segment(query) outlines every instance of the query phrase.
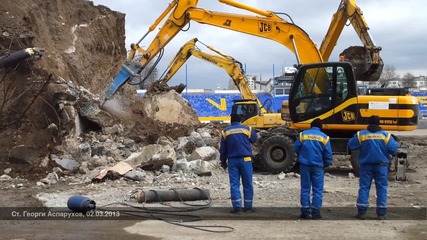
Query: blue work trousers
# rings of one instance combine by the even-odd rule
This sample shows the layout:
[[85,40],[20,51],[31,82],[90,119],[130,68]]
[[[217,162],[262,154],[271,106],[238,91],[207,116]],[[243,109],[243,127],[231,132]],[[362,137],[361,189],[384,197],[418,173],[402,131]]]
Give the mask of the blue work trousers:
[[[300,164],[301,189],[300,197],[301,209],[301,214],[306,215],[310,215],[310,210],[313,217],[317,217],[320,216],[320,208],[322,207],[322,203],[324,183],[324,171],[323,167],[310,165]],[[312,188],[313,196],[310,204],[310,194]]]
[[372,180],[376,181],[375,182],[376,192],[377,197],[376,200],[376,210],[377,216],[385,216],[387,209],[387,200],[388,178],[388,166],[375,164],[376,165],[361,165],[360,168],[359,189],[357,201],[357,206],[359,214],[365,214],[369,206],[369,194],[371,186]]
[[234,209],[242,209],[242,201],[240,189],[240,178],[243,186],[244,206],[245,209],[252,209],[253,193],[253,183],[252,179],[253,173],[253,167],[251,161],[246,161],[242,158],[228,158],[228,169],[230,185],[231,202]]

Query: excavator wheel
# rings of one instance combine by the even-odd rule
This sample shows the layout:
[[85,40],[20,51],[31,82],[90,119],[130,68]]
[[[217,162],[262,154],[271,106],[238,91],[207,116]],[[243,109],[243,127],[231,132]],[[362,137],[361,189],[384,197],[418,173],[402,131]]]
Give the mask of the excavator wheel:
[[294,141],[290,138],[286,136],[282,136],[276,135],[277,136],[272,136],[265,140],[261,148],[261,160],[265,168],[269,171],[275,173],[284,172],[288,172],[292,168],[295,163],[296,155],[294,151],[293,146]]
[[340,55],[344,56],[344,60],[350,62],[354,68],[354,72],[356,80],[361,81],[375,81],[379,80],[380,76],[381,76],[384,64],[381,58],[378,55],[379,63],[373,63],[373,58],[372,60],[373,52],[370,51],[372,50],[368,50],[361,46],[351,46],[343,51]]

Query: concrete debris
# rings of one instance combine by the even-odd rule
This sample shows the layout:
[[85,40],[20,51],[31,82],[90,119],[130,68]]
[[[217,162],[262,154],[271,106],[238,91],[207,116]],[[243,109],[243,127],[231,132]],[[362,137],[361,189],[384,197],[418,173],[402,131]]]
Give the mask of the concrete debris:
[[91,147],[89,143],[82,143],[78,146],[79,152],[79,153],[81,161],[86,161],[90,159],[92,155],[91,151]]
[[350,179],[354,179],[355,177],[354,173],[350,173],[352,172],[348,173],[348,178]]
[[176,160],[176,156],[175,151],[169,144],[165,146],[156,144],[152,144],[143,147],[141,152],[137,153],[133,153],[124,161],[134,167],[157,169],[161,168],[164,165],[173,166]]
[[161,168],[161,172],[164,173],[169,173],[171,169],[171,167],[167,165],[163,165]]
[[187,159],[183,158],[181,159],[176,160],[176,161],[172,168],[172,171],[177,172],[181,171],[184,172],[188,172],[190,169],[189,162],[188,164]]
[[95,178],[95,179],[102,180],[109,172],[113,172],[113,174],[117,173],[119,175],[123,175],[132,170],[133,169],[131,165],[124,161],[122,161],[111,167],[104,169],[102,169],[99,173]]
[[11,181],[13,178],[10,176],[6,174],[4,174],[0,176],[0,181]]
[[69,155],[64,155],[60,156],[53,154],[51,155],[51,159],[61,167],[66,170],[72,171],[73,172],[77,170],[80,166],[80,163],[74,159]]
[[11,163],[22,164],[27,164],[38,165],[40,162],[39,154],[39,150],[36,148],[31,146],[21,145],[10,150],[9,155],[9,160]]
[[47,185],[51,185],[55,184],[59,182],[59,177],[55,172],[51,172],[53,173],[50,173],[44,178],[39,181],[39,182],[43,183]]
[[287,175],[283,172],[282,172],[280,173],[279,173],[277,177],[278,177],[279,180],[284,180],[286,176]]
[[300,175],[299,174],[294,172],[289,172],[291,173],[286,173],[286,175],[284,176],[289,177],[300,178]]
[[155,95],[147,94],[142,100],[144,115],[148,117],[157,121],[168,123],[176,123],[178,122],[184,125],[191,125],[196,126],[200,125],[200,121],[198,120],[197,115],[194,109],[183,99],[181,95],[172,90],[166,92],[158,93]]
[[212,147],[199,147],[195,149],[191,155],[190,155],[188,160],[192,160],[201,159],[205,161],[214,160],[219,160],[219,154],[218,150]]
[[192,132],[189,138],[190,141],[194,143],[195,143],[196,147],[201,147],[206,146],[206,145],[200,133],[196,132]]
[[135,181],[139,181],[140,182],[144,181],[147,175],[145,171],[144,170],[132,169],[124,174],[124,177],[131,179]]
[[189,168],[195,173],[200,176],[205,176],[210,175],[214,165],[211,163],[210,162],[199,159],[199,160],[190,161],[189,164]]

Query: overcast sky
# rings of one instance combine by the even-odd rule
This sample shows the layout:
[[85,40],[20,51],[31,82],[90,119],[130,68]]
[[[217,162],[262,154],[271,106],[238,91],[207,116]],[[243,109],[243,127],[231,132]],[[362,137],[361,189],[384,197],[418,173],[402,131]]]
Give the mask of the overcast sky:
[[[381,56],[386,65],[393,65],[400,77],[409,72],[416,76],[427,75],[427,16],[425,12],[425,0],[356,0],[370,28],[370,33],[374,40],[376,45],[382,47]],[[274,41],[207,25],[191,22],[189,31],[181,32],[166,46],[164,56],[158,65],[159,75],[163,73],[167,65],[183,44],[189,40],[196,37],[202,42],[215,48],[245,64],[246,73],[267,80],[282,73],[284,68],[296,63],[295,57],[292,52],[282,45]],[[291,16],[295,24],[305,30],[319,47],[329,25],[332,16],[339,4],[340,0],[290,0],[286,1],[272,0],[238,0],[238,1],[260,9],[286,13]],[[146,33],[149,27],[169,4],[171,0],[92,0],[96,5],[100,4],[126,14],[126,48],[128,49],[131,43],[136,42]],[[187,76],[184,66],[168,84],[173,85],[186,82],[186,75],[189,88],[227,88],[229,78],[225,71],[197,58],[192,57],[187,62]],[[338,54],[348,47],[362,44],[351,25],[345,27],[329,61],[338,61]],[[249,15],[254,15],[254,13],[243,11],[221,3],[215,0],[199,0],[198,7],[213,11],[232,12]],[[157,33],[156,29],[139,45],[143,48],[149,45]],[[288,20],[285,16],[281,15],[284,19]]]

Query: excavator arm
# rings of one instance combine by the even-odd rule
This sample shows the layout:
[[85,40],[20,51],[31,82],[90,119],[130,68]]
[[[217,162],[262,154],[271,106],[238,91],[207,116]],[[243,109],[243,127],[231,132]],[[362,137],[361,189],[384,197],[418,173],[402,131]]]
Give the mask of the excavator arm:
[[197,48],[196,44],[199,40],[196,38],[190,40],[182,46],[178,52],[168,66],[168,70],[163,78],[158,81],[161,81],[167,83],[190,57],[193,56],[208,62],[217,66],[225,70],[232,79],[234,83],[239,90],[243,99],[256,101],[262,113],[267,113],[267,110],[263,106],[256,95],[252,92],[249,86],[241,63],[230,56],[224,54],[214,48],[210,46],[205,46],[209,49],[218,55],[215,55],[204,52]]
[[[163,49],[177,33],[181,30],[191,21],[214,26],[269,39],[276,41],[285,46],[295,54],[298,64],[304,64],[324,61],[316,45],[304,30],[298,26],[281,18],[276,14],[272,12],[259,9],[231,0],[218,0],[222,3],[257,14],[253,15],[236,14],[210,11],[196,7],[198,0],[174,0],[149,29],[149,30],[138,43],[132,45],[128,60],[122,65],[122,69],[115,78],[105,94],[105,99],[110,99],[117,91],[121,86],[130,81],[133,77],[138,76],[151,60],[158,54],[162,55]],[[160,29],[158,33],[146,50],[142,49],[139,44],[166,16],[169,12],[170,14],[163,26]],[[141,56],[137,62],[134,58],[139,51]],[[305,87],[309,88],[311,83],[307,83]],[[155,67],[158,61],[152,66]]]
[[[139,75],[145,68],[158,54],[160,55],[158,60],[152,67],[153,70],[163,55],[164,47],[187,25],[190,20],[186,16],[186,12],[190,9],[197,6],[198,0],[173,0],[163,12],[149,28],[149,29],[137,43],[131,44],[131,49],[128,55],[128,58],[122,66],[121,71],[117,74],[104,95],[104,101],[112,98],[112,97],[123,85],[131,80],[135,77],[140,77]],[[159,30],[159,31],[146,50],[140,47],[140,43],[165,19],[168,14],[169,15],[164,24]],[[139,53],[138,59],[135,59]],[[139,81],[145,81],[143,79]]]
[[356,78],[356,80],[367,81],[375,81],[379,79],[384,65],[380,55],[381,47],[375,45],[373,38],[369,33],[369,26],[365,20],[362,12],[354,0],[341,0],[341,2],[336,13],[334,14],[327,32],[323,40],[319,50],[324,61],[328,60],[337,42],[344,27],[349,20],[355,30],[364,46],[353,46],[346,49],[339,55],[353,65]]

